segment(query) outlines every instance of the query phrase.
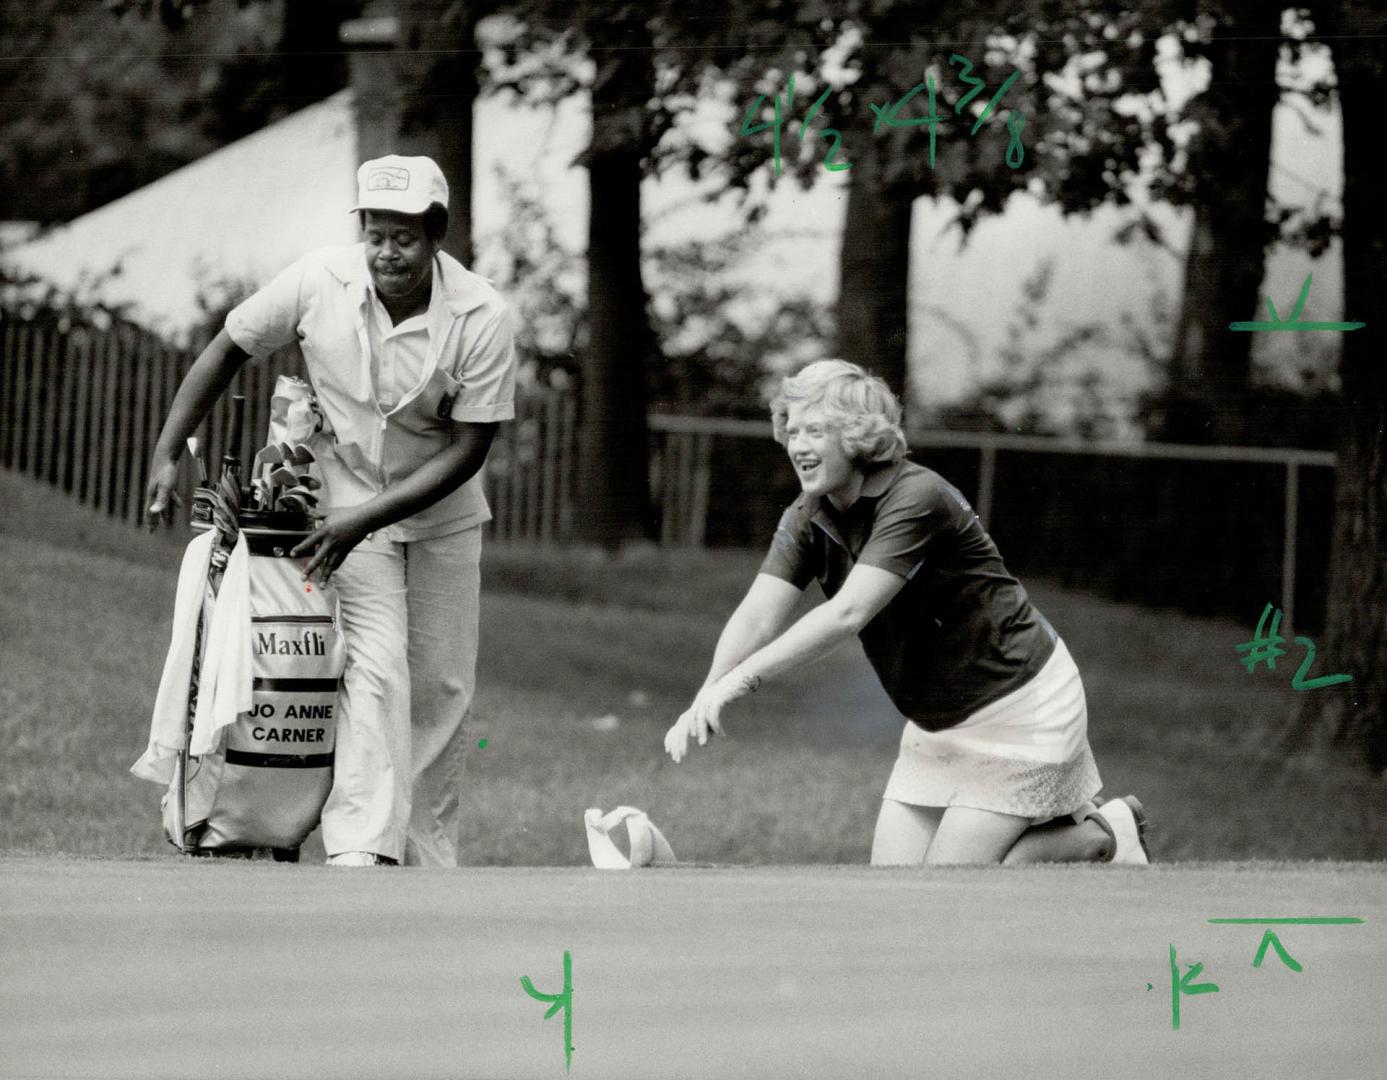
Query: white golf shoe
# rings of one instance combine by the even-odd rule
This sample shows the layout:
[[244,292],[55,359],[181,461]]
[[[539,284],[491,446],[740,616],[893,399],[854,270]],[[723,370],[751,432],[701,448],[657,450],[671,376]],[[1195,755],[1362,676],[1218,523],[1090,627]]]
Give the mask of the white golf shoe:
[[1146,814],[1139,800],[1134,796],[1128,796],[1107,801],[1097,808],[1096,815],[1102,817],[1110,827],[1116,843],[1114,854],[1110,861],[1115,864],[1148,865],[1150,860],[1144,837]]
[[359,851],[350,851],[329,856],[325,859],[325,864],[330,866],[351,867],[362,867],[384,865],[396,865],[395,860],[369,852]]

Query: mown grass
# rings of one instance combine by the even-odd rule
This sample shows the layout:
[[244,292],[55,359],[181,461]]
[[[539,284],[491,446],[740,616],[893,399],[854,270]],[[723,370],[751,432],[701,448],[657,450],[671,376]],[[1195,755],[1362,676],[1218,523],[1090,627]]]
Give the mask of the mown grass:
[[[483,636],[464,795],[464,860],[473,864],[572,864],[587,859],[581,816],[586,807],[641,806],[663,828],[681,859],[730,863],[863,862],[901,726],[853,644],[794,682],[766,687],[731,717],[732,733],[675,767],[661,754],[660,738],[700,680],[722,621],[755,571],[760,556],[751,552],[543,551],[492,547],[483,556]],[[30,483],[0,475],[0,576],[0,739],[0,851],[133,856],[168,852],[157,823],[158,791],[126,771],[145,744],[150,706],[166,646],[181,536],[147,536],[89,513]],[[1269,751],[1297,696],[1277,674],[1246,675],[1232,649],[1250,630],[1235,623],[1146,610],[1030,582],[1036,600],[1065,637],[1084,674],[1090,709],[1090,735],[1109,794],[1138,793],[1157,823],[1150,839],[1158,859],[1359,859],[1387,857],[1387,805],[1381,785],[1346,761],[1278,761]]]

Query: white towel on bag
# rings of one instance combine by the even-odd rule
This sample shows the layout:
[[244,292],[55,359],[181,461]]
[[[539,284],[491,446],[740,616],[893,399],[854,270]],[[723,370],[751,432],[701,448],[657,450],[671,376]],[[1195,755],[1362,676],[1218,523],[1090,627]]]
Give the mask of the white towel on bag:
[[[206,664],[200,674],[200,689],[190,752],[196,756],[211,751],[220,730],[252,707],[253,672],[250,633],[249,552],[245,537],[239,535],[227,566],[209,625],[204,627]],[[216,533],[209,531],[193,539],[186,548],[179,575],[169,647],[156,696],[147,748],[130,770],[137,777],[165,785],[172,780],[174,764],[182,747],[188,712],[189,687],[197,635],[197,623],[207,583],[207,574]]]

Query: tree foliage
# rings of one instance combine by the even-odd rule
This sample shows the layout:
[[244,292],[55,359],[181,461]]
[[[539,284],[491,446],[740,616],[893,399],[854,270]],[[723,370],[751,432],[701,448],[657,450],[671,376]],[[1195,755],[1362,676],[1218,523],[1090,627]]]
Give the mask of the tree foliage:
[[0,197],[10,218],[49,222],[64,221],[119,197],[344,85],[345,66],[335,44],[334,11],[347,9],[345,0],[309,5],[300,0],[239,3],[235,0],[200,0],[198,4],[68,3],[61,0],[0,0],[0,91],[7,106],[0,118]]

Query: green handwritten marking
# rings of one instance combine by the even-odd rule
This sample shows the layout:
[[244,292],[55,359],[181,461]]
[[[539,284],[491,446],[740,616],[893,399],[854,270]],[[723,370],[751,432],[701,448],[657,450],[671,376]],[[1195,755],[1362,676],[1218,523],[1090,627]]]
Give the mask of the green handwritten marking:
[[963,66],[959,74],[960,81],[974,87],[955,104],[955,114],[960,114],[963,108],[979,93],[984,89],[985,83],[983,79],[970,74],[973,68],[972,62],[959,54],[951,54],[947,62],[951,65],[959,61]]
[[1290,956],[1281,943],[1273,930],[1266,929],[1252,965],[1255,968],[1260,968],[1269,945],[1274,947],[1276,952],[1283,962],[1294,972],[1299,972],[1303,970],[1302,966]]
[[1351,681],[1353,677],[1347,674],[1333,674],[1310,679],[1305,678],[1314,660],[1316,650],[1312,640],[1307,637],[1297,636],[1295,641],[1306,649],[1306,656],[1294,676],[1292,682],[1292,687],[1298,691],[1306,691]]
[[[889,106],[869,103],[876,117],[873,128],[873,134],[877,133],[884,123],[887,127],[910,127],[928,125],[930,138],[928,163],[932,170],[935,166],[937,131],[937,126],[942,118],[937,114],[935,87],[932,76],[927,74],[927,80],[913,87],[897,101]],[[929,111],[926,116],[900,119],[896,116],[902,108],[922,90],[928,90]]]
[[1366,920],[1356,917],[1259,917],[1257,918],[1212,918],[1206,921],[1212,924],[1264,925],[1331,925],[1362,924]]
[[570,951],[564,950],[564,987],[562,993],[551,995],[539,993],[528,976],[521,976],[520,981],[525,992],[534,999],[544,1003],[552,1003],[544,1017],[547,1021],[562,1008],[565,1014],[564,1021],[564,1034],[566,1061],[566,1073],[571,1067],[571,1060],[574,1049],[572,1042],[572,964]]
[[830,94],[832,88],[829,87],[813,102],[807,114],[801,122],[799,130],[799,138],[803,140],[805,132]]
[[1307,300],[1313,275],[1309,274],[1305,280],[1289,320],[1281,320],[1273,302],[1269,296],[1264,299],[1270,316],[1269,322],[1242,321],[1230,323],[1229,329],[1235,331],[1260,332],[1265,331],[1327,331],[1342,332],[1356,330],[1366,326],[1364,322],[1299,321]]
[[1259,620],[1254,640],[1235,645],[1235,651],[1249,653],[1239,661],[1244,664],[1250,675],[1258,663],[1265,663],[1269,671],[1274,671],[1276,658],[1285,654],[1286,650],[1281,647],[1286,639],[1278,633],[1282,612],[1276,608],[1272,622],[1270,636],[1264,636],[1263,631],[1268,614],[1272,612],[1274,606],[1268,602]]
[[[1284,643],[1286,639],[1278,632],[1282,613],[1279,608],[1275,610],[1269,636],[1263,633],[1268,614],[1273,610],[1273,604],[1267,603],[1259,620],[1254,640],[1236,645],[1236,651],[1248,653],[1241,660],[1250,675],[1258,663],[1265,663],[1269,671],[1274,671],[1276,658],[1285,655]],[[1305,649],[1306,655],[1292,679],[1292,687],[1298,691],[1306,691],[1353,681],[1353,676],[1341,673],[1321,676],[1313,679],[1306,678],[1314,662],[1316,651],[1313,641],[1309,637],[1298,636],[1293,640]]]
[[479,740],[478,745],[479,749],[485,749],[488,744],[488,740],[484,737]]
[[[1010,136],[1008,142],[1005,160],[1009,168],[1018,169],[1024,161],[1025,149],[1020,137],[1024,124],[1025,118],[1023,113],[1012,111],[1008,113],[1007,125]],[[1015,160],[1012,159],[1015,152]]]
[[772,95],[774,110],[774,120],[765,122],[755,126],[751,125],[752,117],[757,114],[766,94],[758,95],[745,115],[740,131],[742,136],[750,136],[768,129],[773,130],[773,151],[775,176],[781,175],[781,133],[784,122],[784,113],[788,113],[793,105],[794,89],[794,77],[792,73],[787,80],[787,90],[782,107],[782,98],[778,95]]
[[852,163],[846,161],[838,162],[834,161],[841,145],[841,133],[835,128],[826,128],[820,133],[820,137],[831,142],[830,146],[824,157],[822,164],[826,170],[832,172],[842,171],[852,168]]
[[1180,1026],[1180,994],[1195,995],[1220,991],[1218,985],[1211,982],[1203,983],[1190,982],[1204,970],[1202,962],[1187,965],[1189,969],[1182,978],[1179,974],[1179,967],[1176,956],[1176,950],[1172,943],[1170,947],[1170,960],[1172,983],[1172,1028],[1177,1031]]
[[1012,74],[1002,85],[985,107],[975,122],[969,133],[974,136],[987,120],[996,106],[1021,74],[1019,70],[1014,70]]

